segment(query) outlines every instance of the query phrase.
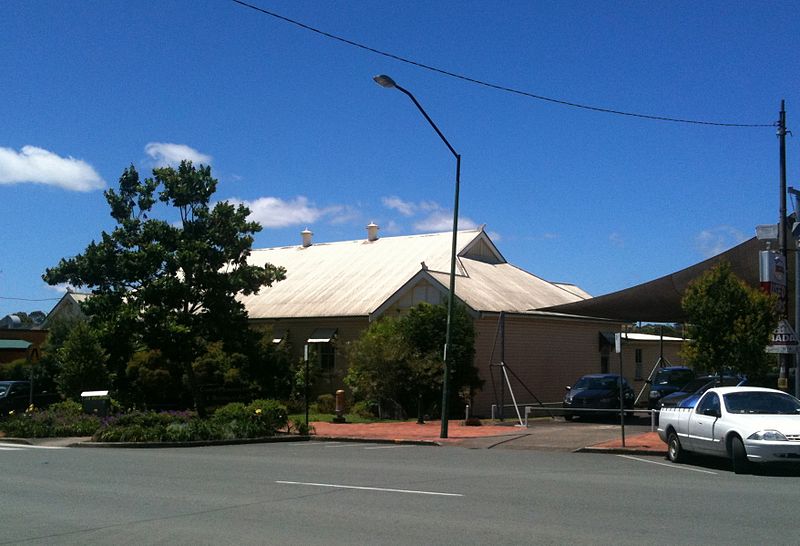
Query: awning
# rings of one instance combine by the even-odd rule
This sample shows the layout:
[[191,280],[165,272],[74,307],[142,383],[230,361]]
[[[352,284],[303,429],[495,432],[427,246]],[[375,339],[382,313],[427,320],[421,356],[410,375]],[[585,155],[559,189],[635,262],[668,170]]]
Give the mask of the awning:
[[307,343],[329,343],[335,337],[337,330],[336,328],[318,328],[313,331],[312,335],[308,338]]
[[6,339],[4,340],[0,340],[0,349],[8,349],[27,350],[31,346],[30,342],[24,340],[14,339]]

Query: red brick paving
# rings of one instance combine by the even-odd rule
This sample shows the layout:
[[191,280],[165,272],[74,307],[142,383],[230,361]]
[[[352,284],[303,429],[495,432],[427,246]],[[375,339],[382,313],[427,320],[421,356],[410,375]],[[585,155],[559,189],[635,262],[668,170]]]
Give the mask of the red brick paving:
[[[465,426],[462,421],[453,420],[448,423],[448,439],[440,439],[440,421],[430,421],[420,424],[413,422],[383,422],[363,424],[346,423],[338,424],[327,422],[313,422],[314,434],[321,437],[382,440],[389,441],[426,441],[442,443],[456,444],[463,440],[478,438],[497,438],[498,442],[504,437],[512,437],[530,434],[530,429],[516,427],[511,425],[497,425]],[[666,446],[660,439],[657,432],[647,432],[627,436],[624,448],[620,437],[587,447],[599,451],[609,450],[632,451],[658,454],[666,452]]]
[[[340,424],[321,422],[312,422],[316,436],[392,440],[417,440],[440,441],[441,421],[429,421],[421,424],[413,422],[384,422],[363,424],[345,423]],[[462,421],[448,421],[448,440],[516,435],[526,433],[527,429],[510,426],[485,425],[479,426],[465,426]]]
[[[643,451],[651,451],[655,453],[666,453],[666,444],[660,438],[657,432],[647,432],[645,433],[637,434],[626,437],[625,447],[631,449],[637,449]],[[611,449],[618,448],[622,448],[622,442],[621,437],[613,440],[596,444],[590,447],[597,448],[607,448]]]

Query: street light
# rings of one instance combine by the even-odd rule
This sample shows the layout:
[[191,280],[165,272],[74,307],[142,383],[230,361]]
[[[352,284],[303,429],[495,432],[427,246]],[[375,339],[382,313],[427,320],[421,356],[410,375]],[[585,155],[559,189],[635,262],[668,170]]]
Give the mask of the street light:
[[460,170],[461,158],[420,104],[410,92],[397,84],[392,78],[386,75],[378,75],[373,78],[378,85],[387,88],[395,88],[409,97],[451,152],[456,157],[456,167],[454,209],[452,236],[451,263],[450,272],[445,344],[443,358],[444,369],[442,393],[442,410],[440,438],[448,438],[449,375],[450,367],[450,351],[454,306],[456,257],[460,182]]

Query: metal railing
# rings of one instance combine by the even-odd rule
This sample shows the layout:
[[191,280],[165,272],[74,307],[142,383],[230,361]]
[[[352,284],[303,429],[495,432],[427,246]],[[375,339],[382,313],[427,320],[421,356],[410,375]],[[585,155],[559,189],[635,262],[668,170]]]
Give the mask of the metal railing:
[[[541,405],[524,405],[523,420],[520,426],[529,427],[529,418],[532,413],[534,418],[538,415],[548,417],[562,417],[566,415],[591,415],[598,416],[602,415],[613,416],[619,416],[621,410],[617,409],[568,408],[562,407],[560,403],[552,403],[552,406],[546,403]],[[650,427],[651,431],[656,431],[657,427],[659,410],[639,409],[625,409],[624,413],[626,416],[638,414],[650,416]],[[493,404],[491,408],[492,420],[498,419],[498,405]],[[509,407],[514,411],[514,405],[507,405],[503,408]]]

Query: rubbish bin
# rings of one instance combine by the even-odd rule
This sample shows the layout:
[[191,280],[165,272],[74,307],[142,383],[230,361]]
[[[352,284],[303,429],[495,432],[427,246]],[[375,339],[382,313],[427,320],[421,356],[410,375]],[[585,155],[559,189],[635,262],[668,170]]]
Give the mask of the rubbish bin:
[[110,398],[106,389],[102,391],[85,391],[81,393],[81,398],[82,408],[85,413],[97,415],[101,417],[107,417],[110,412]]

